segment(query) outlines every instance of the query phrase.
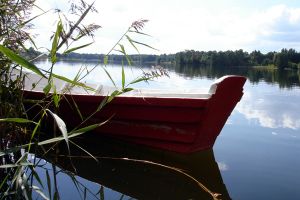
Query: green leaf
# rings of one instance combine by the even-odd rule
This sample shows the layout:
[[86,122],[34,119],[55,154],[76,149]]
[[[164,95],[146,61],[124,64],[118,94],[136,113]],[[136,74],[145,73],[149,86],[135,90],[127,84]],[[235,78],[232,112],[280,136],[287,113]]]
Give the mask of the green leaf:
[[122,66],[122,89],[124,89],[125,85],[125,74],[123,64]]
[[121,49],[119,52],[121,52],[125,57],[129,65],[133,64],[132,63],[131,59],[127,54],[123,45],[121,44],[119,44],[119,45]]
[[104,65],[107,65],[108,63],[108,55],[105,55],[104,58]]
[[140,53],[138,49],[134,44],[132,39],[127,35],[125,35],[127,39],[130,43],[136,50],[139,54]]
[[49,11],[44,11],[44,12],[35,16],[24,22],[20,24],[21,27],[27,24],[33,20],[45,14],[51,10],[47,10]]
[[43,88],[43,92],[47,95],[48,95],[52,87],[52,82],[51,81]]
[[95,157],[90,153],[79,145],[78,145],[74,142],[70,140],[70,142],[78,148],[80,149],[92,158],[97,162],[99,162],[97,158]]
[[39,176],[36,171],[35,172],[34,166],[30,166],[28,167],[32,170],[31,171],[32,174],[41,186],[43,188],[44,188],[43,184]]
[[43,193],[43,189],[42,191],[39,187],[33,185],[32,188],[33,190],[34,188],[34,191],[40,195],[43,199],[48,200],[49,198]]
[[118,90],[114,90],[116,91],[112,92],[107,101],[107,103],[111,102],[115,97],[121,94],[122,94],[122,92]]
[[37,123],[31,120],[30,120],[23,118],[2,118],[4,119],[0,119],[0,122],[9,122],[24,123],[32,123],[37,124]]
[[59,106],[60,99],[60,95],[58,94],[57,93],[55,88],[54,93],[52,96],[53,101],[56,108],[60,107]]
[[65,141],[66,141],[67,147],[70,153],[69,143],[68,134],[65,122],[57,115],[50,110],[48,109],[45,110],[48,111],[53,117],[57,125],[63,136]]
[[143,77],[139,77],[141,78],[138,78],[130,82],[128,85],[134,84],[139,82],[146,81],[150,80],[152,78]]
[[[8,172],[5,178],[4,178],[0,185],[0,191],[2,191],[2,187],[6,184],[7,184],[7,179],[12,175],[9,173]],[[3,198],[2,196],[1,200]]]
[[133,88],[125,88],[121,91],[124,93],[134,90]]
[[95,124],[87,126],[83,128],[78,129],[70,132],[70,134],[81,133],[83,133],[93,130],[98,127],[102,125],[102,123],[100,124]]
[[117,87],[114,81],[108,71],[103,67],[102,67],[109,78],[115,87]]
[[158,51],[158,49],[154,48],[149,45],[136,41],[132,40],[132,42],[140,45],[145,46],[147,47]]
[[22,57],[18,55],[11,50],[1,45],[0,46],[0,52],[2,53],[6,56],[12,61],[20,65],[25,68],[30,70],[41,76],[45,78],[47,78],[36,66]]
[[147,36],[152,37],[151,35],[138,31],[134,30],[130,30],[127,32],[131,32],[143,35]]
[[69,49],[62,53],[64,54],[68,54],[69,53],[77,50],[88,46],[94,43],[93,42],[80,46]]
[[58,21],[57,26],[55,34],[53,38],[52,47],[50,53],[51,61],[52,63],[56,63],[57,59],[56,54],[59,41],[60,35],[63,29],[62,23],[60,19],[59,22]]
[[78,86],[79,86],[91,91],[95,91],[95,89],[86,85],[83,83],[76,81],[71,80],[63,76],[62,76],[52,73],[52,76],[56,78],[72,84]]

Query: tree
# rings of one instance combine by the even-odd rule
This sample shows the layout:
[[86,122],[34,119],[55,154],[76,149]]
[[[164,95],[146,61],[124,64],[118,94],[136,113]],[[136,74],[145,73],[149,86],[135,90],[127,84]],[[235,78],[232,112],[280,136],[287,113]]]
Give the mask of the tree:
[[284,69],[284,68],[288,67],[288,55],[286,49],[284,49],[279,53],[274,54],[274,59],[273,61],[276,66],[280,69]]

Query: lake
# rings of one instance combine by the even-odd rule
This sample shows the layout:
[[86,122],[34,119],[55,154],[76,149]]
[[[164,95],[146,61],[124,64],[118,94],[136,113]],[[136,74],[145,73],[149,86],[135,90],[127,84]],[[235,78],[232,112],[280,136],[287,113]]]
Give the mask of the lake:
[[[79,144],[100,160],[97,162],[76,148],[72,149],[72,159],[67,158],[63,152],[53,157],[49,156],[38,171],[45,178],[47,169],[50,173],[60,171],[51,181],[56,183],[62,199],[78,199],[85,197],[89,199],[211,199],[209,191],[222,194],[222,199],[300,199],[300,105],[300,71],[285,70],[281,71],[259,67],[252,68],[244,67],[227,68],[217,67],[196,67],[181,66],[177,67],[168,67],[169,77],[161,77],[147,83],[143,82],[132,86],[136,88],[145,88],[162,89],[176,91],[193,91],[206,92],[212,82],[223,75],[232,74],[245,75],[248,79],[244,89],[244,96],[232,113],[222,131],[217,139],[213,149],[189,155],[183,155],[155,150],[140,146],[125,143],[107,138],[99,138],[88,134],[86,138],[77,139]],[[53,71],[73,79],[80,68],[91,69],[94,63],[58,62]],[[107,76],[102,68],[98,67],[83,81],[112,85],[111,81]],[[125,67],[126,81],[132,80],[151,68]],[[114,65],[105,67],[115,81],[117,85],[121,86],[121,66]],[[40,62],[36,64],[46,70],[49,66],[49,62]],[[50,164],[55,162],[55,168]],[[68,173],[60,170],[65,169]]]

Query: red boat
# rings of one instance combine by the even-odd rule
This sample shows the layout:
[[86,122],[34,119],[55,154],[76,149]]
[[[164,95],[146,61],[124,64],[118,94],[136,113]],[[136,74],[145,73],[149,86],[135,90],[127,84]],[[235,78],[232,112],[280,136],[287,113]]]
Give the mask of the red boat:
[[[151,92],[135,90],[116,97],[102,109],[91,117],[84,125],[88,125],[102,122],[112,117],[106,124],[94,130],[94,134],[102,134],[135,143],[161,149],[184,153],[189,153],[211,148],[230,114],[243,95],[243,86],[246,80],[246,77],[230,75],[231,76],[225,76],[215,81],[211,86],[207,94],[196,94],[188,93],[180,94]],[[75,127],[94,112],[102,101],[114,88],[98,86],[96,92],[86,91],[81,88],[74,87],[69,93],[64,94],[65,98],[61,99],[60,108],[57,113],[64,121],[69,129]],[[25,82],[28,87],[24,91],[24,98],[29,99],[43,99],[45,96],[42,90],[43,86],[36,86],[34,90],[28,89],[36,79],[30,75]],[[66,86],[62,81],[55,81],[56,87],[58,91],[63,91]],[[76,110],[74,102],[76,102],[76,106],[81,111],[82,119]],[[47,80],[41,80],[38,85],[42,85]]]

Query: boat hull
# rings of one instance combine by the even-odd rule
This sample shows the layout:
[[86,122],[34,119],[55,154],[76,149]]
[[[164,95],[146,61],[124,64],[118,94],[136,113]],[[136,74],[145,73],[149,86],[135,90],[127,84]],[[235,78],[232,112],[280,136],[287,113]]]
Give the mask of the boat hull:
[[[135,143],[172,151],[184,153],[189,153],[206,149],[212,148],[215,141],[232,111],[243,95],[243,86],[246,80],[245,77],[237,76],[228,76],[219,80],[211,86],[209,98],[163,97],[147,97],[119,96],[95,113],[101,103],[106,97],[99,95],[89,95],[65,94],[60,103],[60,107],[56,112],[65,122],[69,130],[79,125],[83,120],[88,119],[81,125],[84,126],[99,123],[110,119],[107,123],[93,130],[94,134],[99,134],[108,135],[120,139]],[[30,91],[24,91],[24,97],[27,99],[34,99],[36,100],[45,98],[44,94],[40,92]],[[31,113],[36,113],[37,109],[31,108]]]

